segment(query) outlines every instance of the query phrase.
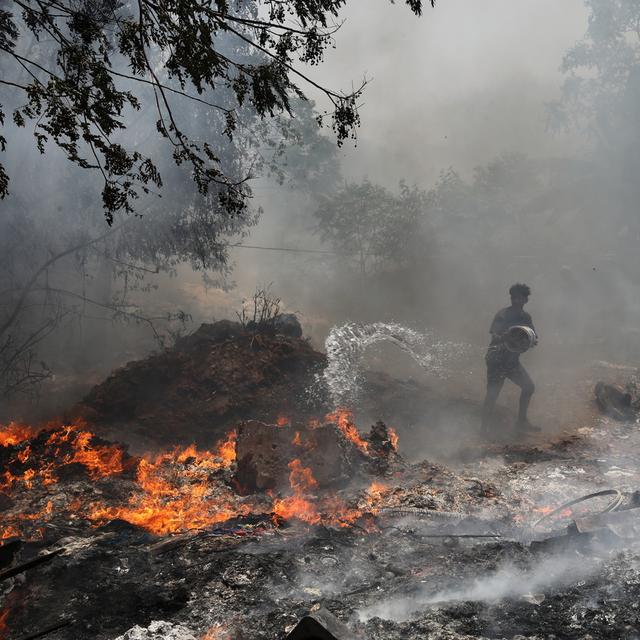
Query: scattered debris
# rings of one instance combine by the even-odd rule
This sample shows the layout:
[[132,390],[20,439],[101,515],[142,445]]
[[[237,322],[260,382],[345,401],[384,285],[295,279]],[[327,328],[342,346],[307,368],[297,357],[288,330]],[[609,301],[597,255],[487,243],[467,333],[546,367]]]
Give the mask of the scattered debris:
[[[310,625],[326,637],[383,640],[431,636],[457,640],[480,638],[600,637],[629,638],[637,625],[637,601],[640,596],[640,488],[640,429],[605,419],[534,446],[523,443],[489,448],[469,462],[445,466],[428,461],[409,463],[398,454],[398,434],[380,420],[365,434],[347,409],[309,415],[310,409],[286,412],[275,392],[297,388],[296,367],[305,372],[321,359],[301,340],[270,331],[250,336],[235,323],[218,323],[202,329],[170,352],[126,368],[93,397],[107,404],[121,391],[123,404],[96,414],[102,420],[99,437],[87,424],[51,425],[43,432],[16,423],[0,430],[0,577],[0,638],[12,640],[50,636],[56,640],[226,640],[283,638]],[[211,445],[162,446],[180,426],[182,437],[205,434],[206,420],[177,423],[192,398],[196,412],[209,407]],[[156,450],[138,455],[106,437],[107,427],[156,437]],[[420,389],[410,383],[390,389],[384,376],[373,377],[379,400],[393,397],[409,405]],[[214,399],[227,383],[244,418],[233,421],[233,411],[216,412]],[[319,608],[330,610],[346,627],[333,627],[320,621]],[[151,363],[177,364],[176,381],[161,367],[154,382]],[[622,478],[625,486],[606,490],[613,478]],[[266,414],[251,420],[251,402]],[[140,390],[140,403],[127,406]]]
[[354,475],[361,464],[362,456],[356,445],[331,423],[318,424],[311,427],[305,424],[294,426],[290,424],[271,425],[251,420],[239,426],[237,444],[237,466],[236,477],[239,487],[243,493],[263,492],[267,490],[281,491],[289,487],[289,463],[296,458],[306,468],[310,469],[316,484],[320,488],[343,485]]
[[598,406],[603,413],[616,419],[622,421],[627,421],[634,420],[636,415],[636,410],[631,393],[617,386],[601,382],[597,382],[594,392]]
[[600,497],[613,496],[613,499],[607,503],[604,507],[600,507],[597,515],[612,512],[619,508],[624,501],[624,497],[621,491],[616,489],[606,489],[579,497],[571,500],[545,513],[537,520],[533,523],[532,528],[536,528],[542,523],[560,515],[564,516],[573,515],[573,511],[569,508],[574,506]]
[[187,627],[179,625],[174,625],[169,622],[163,621],[153,621],[148,627],[144,628],[137,625],[114,640],[198,640]]

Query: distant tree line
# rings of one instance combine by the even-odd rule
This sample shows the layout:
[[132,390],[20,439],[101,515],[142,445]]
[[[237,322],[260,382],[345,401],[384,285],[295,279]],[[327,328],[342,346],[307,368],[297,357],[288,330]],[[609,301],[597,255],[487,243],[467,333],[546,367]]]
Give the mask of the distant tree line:
[[[251,206],[251,179],[260,176],[295,182],[323,182],[334,170],[332,149],[354,134],[360,122],[356,104],[365,83],[346,93],[320,85],[303,70],[320,63],[338,25],[337,15],[347,0],[298,1],[244,0],[131,2],[84,0],[0,0],[0,193],[0,398],[33,392],[52,371],[46,355],[56,351],[62,359],[67,337],[88,324],[122,322],[146,325],[160,346],[189,318],[178,309],[150,309],[143,294],[156,287],[160,274],[173,275],[182,264],[202,272],[208,284],[216,285],[229,274],[228,244],[245,236],[261,213]],[[304,94],[309,85],[322,93],[330,107],[318,112]],[[327,121],[336,135],[332,141],[319,133]],[[423,9],[421,0],[405,2],[416,15]],[[93,334],[92,351],[109,348]],[[28,150],[30,145],[47,160],[39,163]]]

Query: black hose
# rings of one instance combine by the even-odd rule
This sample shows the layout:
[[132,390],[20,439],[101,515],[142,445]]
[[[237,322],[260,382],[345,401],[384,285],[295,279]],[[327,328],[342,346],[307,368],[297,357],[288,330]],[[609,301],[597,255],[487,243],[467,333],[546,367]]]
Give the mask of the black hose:
[[613,500],[603,509],[596,514],[592,515],[598,515],[614,511],[618,509],[624,499],[623,495],[619,489],[607,489],[604,490],[585,495],[567,502],[561,505],[550,512],[544,515],[531,525],[532,528],[536,528],[543,521],[560,513],[565,509],[579,503],[587,501],[594,498],[611,495],[614,496]]

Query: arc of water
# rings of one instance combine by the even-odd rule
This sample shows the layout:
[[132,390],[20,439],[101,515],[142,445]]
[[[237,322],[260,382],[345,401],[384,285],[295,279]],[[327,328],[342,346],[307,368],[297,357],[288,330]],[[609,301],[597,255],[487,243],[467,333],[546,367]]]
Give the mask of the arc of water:
[[362,386],[362,371],[361,362],[365,352],[372,345],[383,342],[390,342],[404,351],[423,368],[433,374],[444,377],[448,372],[448,362],[452,356],[460,354],[465,346],[457,343],[436,341],[431,331],[421,333],[396,323],[385,323],[378,322],[369,324],[349,323],[332,328],[325,342],[328,364],[322,375],[323,381],[335,406],[342,405],[354,406]]

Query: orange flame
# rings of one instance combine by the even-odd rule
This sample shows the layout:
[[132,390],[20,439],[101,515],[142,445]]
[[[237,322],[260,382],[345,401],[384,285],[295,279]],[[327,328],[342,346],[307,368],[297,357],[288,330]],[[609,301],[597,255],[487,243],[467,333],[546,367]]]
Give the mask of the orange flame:
[[299,459],[295,459],[288,464],[290,470],[289,481],[294,494],[293,496],[275,500],[273,507],[274,514],[284,519],[290,519],[294,518],[310,524],[315,524],[319,523],[321,519],[319,514],[313,501],[309,500],[307,495],[311,489],[317,487],[317,482],[313,476],[310,468],[304,467]]
[[219,623],[214,625],[209,629],[201,636],[200,640],[230,640],[231,636],[227,626]]
[[387,429],[389,437],[389,439],[393,448],[396,452],[398,451],[399,439],[396,429],[392,427],[388,427]]
[[312,489],[317,487],[317,482],[313,476],[310,468],[304,467],[299,459],[295,459],[288,464],[291,471],[289,479],[291,486],[295,492],[303,493],[308,492]]
[[227,436],[227,437],[219,446],[216,454],[222,461],[223,466],[226,468],[230,467],[236,460],[236,453],[237,431],[231,431]]
[[0,446],[10,446],[18,444],[33,437],[35,435],[35,431],[31,427],[12,422],[6,427],[0,425]]
[[[534,507],[533,510],[534,512],[543,516],[550,514],[556,509],[556,507],[548,506],[540,506],[538,507]],[[555,519],[571,517],[575,513],[571,508],[567,507],[560,512],[554,515],[553,518]]]
[[353,414],[350,410],[343,408],[339,408],[333,412],[326,415],[325,420],[332,423],[336,424],[345,436],[345,437],[351,441],[364,453],[368,453],[369,445],[360,435],[356,426],[353,420]]
[[93,479],[97,479],[122,472],[123,468],[122,462],[123,452],[121,448],[110,445],[103,446],[99,445],[92,445],[91,442],[94,436],[89,431],[82,431],[78,433],[74,446],[75,451],[73,456],[70,460],[71,463],[79,463],[85,466],[88,470],[90,475]]
[[378,510],[378,506],[390,489],[383,484],[374,482],[369,486],[360,507],[351,507],[346,504],[343,499],[336,495],[318,500],[310,492],[317,487],[317,483],[310,469],[303,466],[300,460],[296,459],[289,463],[290,472],[289,481],[294,495],[281,499],[274,500],[273,511],[276,516],[285,519],[296,519],[309,524],[317,524],[322,523],[333,526],[346,527],[351,525],[357,520],[367,513],[375,514]]
[[9,637],[9,628],[7,622],[9,616],[10,610],[9,608],[5,608],[0,611],[0,639],[4,639]]
[[[250,505],[235,505],[234,496],[228,488],[210,482],[209,475],[212,471],[228,468],[235,460],[235,445],[236,433],[232,431],[214,452],[200,451],[194,445],[159,455],[152,459],[141,459],[137,473],[137,480],[141,493],[132,497],[126,506],[106,507],[100,503],[92,504],[88,518],[97,523],[119,518],[140,526],[155,534],[163,534],[202,528],[237,516],[250,514]],[[176,468],[179,463],[187,468]],[[187,484],[183,479],[190,479]]]
[[11,525],[1,528],[0,531],[0,539],[5,539],[13,537],[19,537],[21,533],[19,529]]
[[[19,474],[6,471],[0,475],[0,489],[7,489],[20,482],[28,489],[33,488],[36,479],[45,485],[56,484],[55,470],[64,465],[74,463],[80,463],[86,468],[90,477],[95,480],[123,471],[123,450],[119,445],[109,444],[99,444],[94,434],[75,425],[67,425],[53,431],[44,444],[46,453],[37,460],[34,469],[30,464],[33,453],[31,444],[27,444],[23,449],[17,452],[15,458],[23,466],[28,466]],[[32,436],[36,433],[30,429]]]
[[384,497],[390,490],[387,486],[382,483],[374,481],[370,485],[367,490],[367,506],[373,510],[376,506]]
[[[135,480],[136,488],[126,502],[118,504],[108,501],[85,502],[81,497],[56,498],[55,512],[68,514],[71,519],[85,519],[97,526],[117,517],[159,535],[204,528],[237,517],[253,514],[273,514],[282,519],[294,519],[310,524],[322,523],[334,526],[347,526],[367,513],[375,513],[389,489],[378,483],[372,484],[358,503],[348,504],[340,496],[320,497],[316,495],[318,484],[311,470],[296,458],[289,463],[289,479],[292,495],[266,502],[240,498],[216,474],[230,468],[236,460],[236,432],[231,432],[211,450],[200,450],[194,445],[133,460],[137,464]],[[87,475],[94,480],[122,472],[127,464],[124,451],[120,446],[102,442],[89,431],[78,426],[65,426],[34,442],[22,443],[12,459],[10,470],[0,476],[0,488],[13,488],[18,483],[22,488],[45,487],[58,481],[57,467],[73,462],[81,464],[87,469]],[[20,535],[33,538],[37,527],[50,520],[54,510],[54,503],[50,500],[41,502],[34,512],[10,515],[15,509],[6,512],[3,524],[0,528],[0,539]],[[347,411],[339,420],[347,432],[354,426]],[[294,439],[305,445],[301,432],[297,432]]]

